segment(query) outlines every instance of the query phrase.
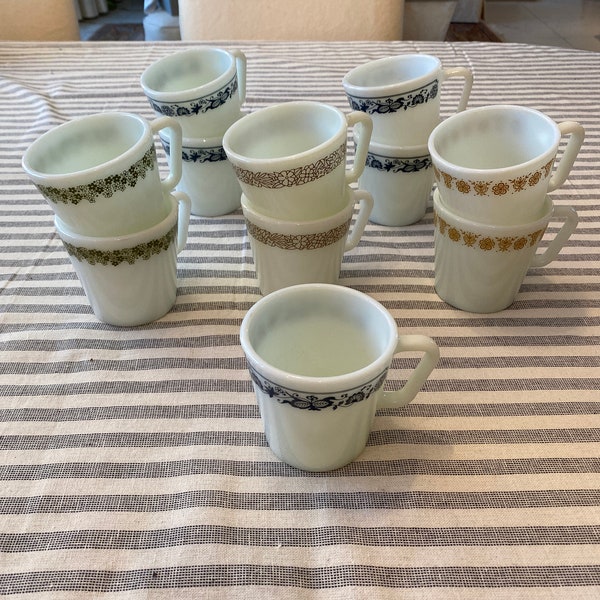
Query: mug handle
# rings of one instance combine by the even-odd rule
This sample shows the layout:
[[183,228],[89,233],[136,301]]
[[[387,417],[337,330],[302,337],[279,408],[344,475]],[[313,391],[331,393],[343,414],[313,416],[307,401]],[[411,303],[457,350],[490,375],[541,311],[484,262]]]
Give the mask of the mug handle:
[[578,222],[578,213],[571,207],[559,206],[555,206],[551,218],[553,220],[564,220],[562,227],[547,247],[544,252],[534,255],[530,265],[532,267],[542,267],[547,265],[555,259],[569,238],[576,229]]
[[180,181],[182,174],[182,129],[180,124],[175,119],[165,116],[156,119],[150,123],[153,133],[156,134],[163,129],[170,129],[169,139],[170,149],[170,172],[168,176],[161,181],[161,186],[164,193],[170,193]]
[[567,121],[557,124],[562,136],[569,135],[567,145],[555,171],[549,181],[547,191],[552,192],[565,182],[570,172],[583,143],[585,136],[585,131],[582,125],[577,122],[571,121]]
[[357,246],[370,216],[374,203],[372,195],[365,190],[350,190],[354,198],[354,205],[358,202],[360,202],[359,211],[353,227],[346,240],[344,252],[351,250]]
[[187,242],[190,217],[191,213],[191,200],[186,193],[179,191],[175,191],[170,194],[178,201],[178,220],[177,243],[176,249],[178,255],[183,249]]
[[419,363],[406,381],[404,386],[400,390],[383,392],[380,402],[379,401],[376,408],[393,407],[400,407],[405,406],[411,402],[419,391],[439,361],[440,353],[439,348],[432,338],[421,335],[406,335],[399,336],[395,354],[402,352],[413,351],[420,351],[424,353]]
[[457,77],[461,77],[464,79],[464,83],[461,97],[456,112],[461,112],[465,110],[470,97],[473,81],[473,76],[472,71],[464,67],[457,67],[455,68],[442,69],[441,83],[450,78]]
[[354,128],[354,135],[355,151],[353,167],[346,172],[346,185],[357,182],[364,170],[366,163],[373,126],[371,117],[365,113],[360,111],[354,111],[345,116],[349,127]]
[[236,68],[238,83],[238,92],[240,100],[240,104],[244,104],[246,97],[246,74],[247,60],[245,54],[241,50],[235,49],[234,50],[230,50],[230,52],[236,61]]

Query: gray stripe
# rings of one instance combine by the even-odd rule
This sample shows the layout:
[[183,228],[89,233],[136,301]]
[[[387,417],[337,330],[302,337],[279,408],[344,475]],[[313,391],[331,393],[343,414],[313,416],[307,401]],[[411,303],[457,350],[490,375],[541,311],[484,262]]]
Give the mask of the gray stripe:
[[[322,493],[318,492],[300,493],[237,493],[224,490],[198,490],[168,494],[144,495],[72,495],[0,497],[0,514],[62,514],[88,512],[149,513],[200,508],[218,508],[241,511],[278,511],[345,510],[349,511],[413,509],[441,510],[524,509],[540,508],[595,507],[600,504],[600,490],[588,489],[476,492],[376,492]],[[262,477],[259,463],[253,476]],[[253,468],[247,463],[243,468]]]
[[122,549],[133,550],[178,547],[189,545],[216,544],[258,547],[288,547],[315,548],[348,544],[361,546],[386,547],[476,546],[557,545],[563,546],[600,544],[600,526],[514,527],[485,528],[481,527],[416,528],[352,527],[333,526],[314,528],[248,528],[213,525],[194,525],[169,529],[137,531],[117,530],[56,531],[31,534],[10,534],[0,533],[0,552],[15,553],[72,549]]
[[[174,432],[141,433],[131,432],[56,435],[5,435],[0,438],[0,450],[33,450],[67,448],[110,448],[173,447],[203,445],[266,446],[264,434],[257,432],[225,431],[197,431],[180,433]],[[474,444],[530,444],[559,443],[568,444],[600,442],[600,429],[584,428],[562,428],[560,429],[490,430],[379,430],[371,432],[369,443],[373,446],[393,444],[439,445]]]
[[263,477],[287,477],[334,478],[379,476],[384,477],[414,475],[453,476],[482,476],[538,474],[600,473],[600,458],[556,458],[548,459],[536,458],[534,459],[446,460],[430,460],[410,459],[380,462],[363,460],[352,463],[343,469],[325,474],[291,470],[283,462],[263,462],[249,467],[240,461],[209,459],[199,459],[164,462],[122,463],[92,462],[76,462],[30,465],[0,465],[0,481],[31,481],[45,479],[151,479],[213,474],[251,477],[258,474]]
[[206,588],[252,586],[280,586],[293,594],[293,588],[314,589],[337,589],[355,586],[369,586],[376,595],[378,587],[402,589],[419,588],[541,588],[573,586],[582,588],[600,584],[600,566],[509,566],[487,567],[385,567],[369,565],[348,565],[310,568],[292,566],[248,564],[230,564],[226,565],[205,565],[120,571],[69,570],[11,574],[0,576],[0,593],[53,592],[59,591],[128,592],[139,589]]

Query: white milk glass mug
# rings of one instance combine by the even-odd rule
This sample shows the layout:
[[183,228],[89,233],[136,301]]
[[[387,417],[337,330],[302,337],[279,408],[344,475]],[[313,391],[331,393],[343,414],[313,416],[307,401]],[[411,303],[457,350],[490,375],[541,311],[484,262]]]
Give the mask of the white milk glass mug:
[[425,215],[433,186],[433,169],[427,145],[400,147],[394,147],[376,143],[372,141],[369,148],[365,169],[359,180],[359,186],[373,194],[374,206],[369,220],[375,223],[388,226],[406,226],[417,222]]
[[222,136],[229,125],[240,117],[240,112],[246,96],[246,56],[239,50],[226,50],[214,47],[198,47],[174,53],[155,62],[144,71],[140,81],[144,92],[156,114],[170,116],[178,120],[182,128],[184,137],[196,138]]
[[110,237],[95,237],[85,236],[69,230],[59,217],[55,217],[55,226],[95,315],[100,321],[117,326],[137,326],[156,320],[169,312],[176,300],[177,284],[177,255],[184,249],[187,239],[191,200],[181,192],[174,192],[167,197],[169,208],[167,216],[159,223],[149,228],[129,235]]
[[[127,235],[153,226],[164,219],[170,210],[169,195],[181,178],[181,128],[173,119],[162,117],[150,122],[138,115],[120,112],[106,112],[78,118],[51,129],[31,144],[25,153],[22,162],[24,170],[43,195],[55,213],[68,228],[79,234],[89,236],[112,236]],[[168,176],[161,180],[156,155],[154,135],[164,129],[168,129],[174,148],[178,149],[179,159],[172,161]]]
[[[492,105],[471,109],[450,117],[437,126],[431,134],[428,143],[440,195],[448,209],[457,215],[483,223],[495,225],[511,225],[528,223],[541,217],[546,201],[546,194],[555,190],[565,182],[582,145],[585,134],[583,127],[575,121],[565,121],[558,124],[545,114],[527,107],[511,105]],[[558,163],[556,157],[562,138],[568,139]]]
[[[347,188],[346,207],[334,215],[312,221],[300,222],[285,221],[268,217],[252,209],[246,197],[242,196],[241,204],[251,245],[258,283],[262,294],[266,295],[278,289],[302,283],[338,283],[343,255],[358,245],[372,209],[373,203],[372,195],[363,190],[355,190]],[[353,212],[358,203],[359,207],[353,224]]]
[[[204,217],[213,217],[228,214],[240,208],[241,189],[233,168],[227,157],[222,144],[222,137],[210,138],[182,138],[182,176],[175,189],[185,192],[190,198],[192,203],[191,214]],[[170,141],[168,135],[161,135],[161,141],[165,150],[169,164],[172,160]]]
[[[477,313],[489,313],[501,311],[513,303],[529,268],[542,267],[553,261],[576,228],[578,220],[577,212],[571,207],[553,206],[551,198],[547,196],[539,219],[525,224],[498,226],[471,221],[455,214],[444,203],[437,189],[434,193],[434,250],[435,292],[447,303],[462,310]],[[548,225],[553,221],[561,223],[559,230],[542,252],[536,253]]]
[[[243,192],[254,209],[273,218],[296,221],[310,221],[335,214],[345,206],[346,187],[358,180],[364,168],[372,127],[371,119],[363,113],[355,112],[346,115],[336,108],[323,103],[308,101],[293,101],[267,107],[245,116],[233,124],[224,135],[223,144],[226,153],[235,170]],[[346,170],[348,129],[354,131],[355,152],[353,166]]]
[[443,68],[440,60],[434,56],[423,54],[406,54],[370,61],[354,68],[344,76],[342,83],[351,108],[369,114],[373,121],[372,141],[393,146],[411,146],[425,144],[430,133],[440,120],[440,87],[447,80],[453,78],[462,78],[464,83],[457,109],[458,113],[466,108],[470,94],[473,80],[471,71],[465,67]]
[[[276,291],[258,301],[243,318],[240,334],[241,344],[246,356],[268,443],[275,455],[288,464],[309,471],[329,471],[343,466],[354,460],[365,448],[377,408],[405,406],[415,397],[438,362],[440,350],[431,338],[421,335],[399,335],[395,319],[381,304],[365,294],[343,286],[326,284],[303,284]],[[394,355],[406,352],[424,353],[400,391],[384,391],[383,386]]]

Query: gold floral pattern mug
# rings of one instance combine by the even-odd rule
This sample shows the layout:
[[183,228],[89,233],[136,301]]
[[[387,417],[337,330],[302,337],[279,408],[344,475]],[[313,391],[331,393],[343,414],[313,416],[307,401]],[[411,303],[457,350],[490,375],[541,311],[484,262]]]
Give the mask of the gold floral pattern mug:
[[[481,223],[496,225],[515,225],[534,221],[542,217],[547,193],[554,191],[564,183],[572,168],[584,139],[584,129],[578,122],[566,121],[557,124],[548,116],[534,109],[512,105],[492,105],[473,109],[453,115],[438,125],[430,135],[428,145],[440,194],[446,206],[454,213]],[[562,138],[568,138],[560,159],[556,159]]]

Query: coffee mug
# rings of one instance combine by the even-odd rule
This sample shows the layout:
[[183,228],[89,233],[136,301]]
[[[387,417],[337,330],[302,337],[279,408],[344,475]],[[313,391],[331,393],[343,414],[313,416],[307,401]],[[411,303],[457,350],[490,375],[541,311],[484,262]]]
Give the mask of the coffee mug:
[[177,287],[177,255],[186,245],[190,210],[190,199],[181,192],[174,192],[167,197],[170,208],[166,217],[159,223],[149,228],[129,235],[110,237],[95,237],[85,236],[69,230],[59,217],[55,217],[55,226],[95,315],[100,321],[117,326],[136,326],[154,321],[169,312],[175,302]]
[[439,59],[434,56],[423,54],[407,54],[388,57],[367,62],[354,68],[344,76],[342,83],[352,110],[363,111],[371,116],[373,121],[372,141],[393,146],[413,146],[425,144],[430,133],[439,122],[440,116],[440,87],[447,79],[459,77],[465,81],[457,108],[459,112],[466,108],[470,94],[473,80],[471,71],[465,67],[443,68]]
[[370,218],[372,222],[388,226],[406,226],[417,222],[425,215],[433,184],[433,169],[427,145],[400,147],[387,146],[372,141],[369,148],[365,169],[359,180],[359,187],[370,192],[374,200],[374,206]]
[[[527,107],[511,105],[492,105],[473,109],[451,116],[433,130],[428,143],[439,191],[444,203],[453,213],[478,222],[496,225],[512,225],[526,223],[542,218],[546,203],[546,194],[555,190],[563,184],[570,172],[584,139],[584,129],[578,122],[566,121],[558,124],[545,114]],[[568,135],[568,142],[557,165],[555,160],[561,139]]]
[[[527,224],[499,226],[478,223],[457,215],[450,210],[436,189],[434,197],[435,290],[442,300],[457,308],[473,313],[489,313],[501,311],[513,303],[528,270],[532,267],[542,267],[553,261],[576,228],[578,220],[577,212],[572,207],[554,206],[550,197],[546,195],[541,218]],[[559,231],[542,253],[535,254],[548,225],[552,221],[562,222]]]
[[[405,406],[414,398],[438,362],[440,350],[432,339],[423,335],[399,335],[395,319],[380,303],[363,293],[343,286],[327,284],[303,284],[282,289],[260,299],[247,313],[242,322],[240,334],[268,443],[275,455],[288,464],[309,471],[328,471],[344,466],[358,457],[366,446],[376,408]],[[424,353],[402,388],[396,391],[384,391],[383,387],[394,356],[404,352]]]
[[78,118],[51,129],[30,145],[23,157],[23,168],[65,226],[78,234],[95,237],[128,235],[152,227],[164,219],[170,211],[169,194],[181,178],[181,159],[172,161],[169,175],[161,182],[153,135],[162,129],[169,129],[173,146],[179,156],[181,145],[181,129],[174,119],[163,117],[150,122],[138,115],[120,112],[106,112]]
[[239,50],[226,50],[214,47],[198,47],[177,52],[156,61],[143,72],[140,82],[146,96],[156,114],[170,116],[177,119],[180,123],[185,137],[196,138],[222,136],[229,125],[240,117],[240,111],[246,95],[246,56]]
[[[278,289],[301,283],[337,283],[344,254],[357,246],[367,223],[373,204],[372,196],[366,191],[347,188],[345,199],[346,206],[334,215],[312,221],[300,222],[287,221],[265,216],[252,208],[246,197],[242,196],[242,208],[251,245],[259,288],[262,294],[266,295]],[[354,210],[357,203],[360,205],[354,224],[351,228]]]
[[[273,218],[294,221],[310,221],[335,214],[345,207],[346,185],[356,182],[363,171],[371,133],[371,119],[363,113],[355,112],[346,115],[333,106],[313,101],[293,101],[267,107],[245,116],[233,124],[224,135],[223,145],[249,203],[255,210]],[[352,169],[346,170],[348,128],[354,128],[355,155]]]
[[[241,189],[231,164],[228,160],[222,144],[222,136],[212,138],[183,138],[182,145],[182,178],[175,188],[189,195],[192,204],[191,211],[194,216],[213,217],[228,214],[240,208]],[[172,160],[170,142],[168,135],[161,135],[161,140],[170,164]]]

